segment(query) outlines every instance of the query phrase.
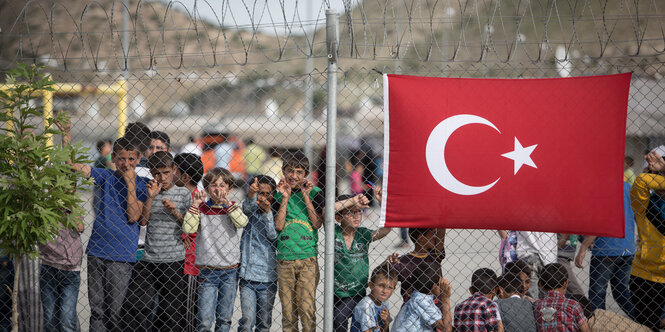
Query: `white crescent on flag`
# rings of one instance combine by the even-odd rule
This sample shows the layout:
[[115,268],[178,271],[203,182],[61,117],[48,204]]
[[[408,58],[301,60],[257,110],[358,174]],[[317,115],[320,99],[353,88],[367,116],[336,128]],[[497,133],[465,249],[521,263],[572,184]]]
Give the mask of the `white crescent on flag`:
[[469,124],[482,124],[490,127],[501,133],[499,129],[489,121],[481,117],[468,114],[460,114],[448,118],[439,123],[432,131],[428,139],[426,146],[426,161],[430,172],[436,181],[445,189],[456,194],[463,195],[476,195],[485,192],[494,186],[500,179],[500,177],[490,184],[483,186],[471,186],[464,183],[455,178],[449,170],[446,163],[444,151],[449,137],[458,129]]

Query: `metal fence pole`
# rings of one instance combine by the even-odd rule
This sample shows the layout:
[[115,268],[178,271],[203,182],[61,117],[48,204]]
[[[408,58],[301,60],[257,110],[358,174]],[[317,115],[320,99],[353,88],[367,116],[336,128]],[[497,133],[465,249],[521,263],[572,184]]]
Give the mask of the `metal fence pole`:
[[338,16],[335,10],[326,9],[326,39],[328,60],[327,77],[328,82],[327,111],[326,167],[325,218],[325,242],[324,265],[324,331],[333,331],[333,317],[334,269],[334,218],[335,212],[334,207],[336,179],[335,180],[336,164],[336,127],[337,107],[336,103],[337,85],[337,46],[339,38],[339,23]]
[[[305,83],[305,98],[304,115],[306,123],[312,124],[313,118],[313,74],[312,76],[313,68],[313,49],[312,51],[313,44],[309,44],[309,53],[307,57],[305,69],[306,80]],[[304,152],[310,163],[310,172],[312,171],[312,167],[314,164],[314,155],[312,145],[312,133],[314,129],[311,125],[305,126]],[[312,1],[307,1],[307,15],[311,18],[312,14]]]
[[[310,51],[310,56],[308,56],[305,69],[307,77],[305,83],[305,103],[304,112],[305,110],[304,118],[307,124],[311,124],[313,120],[313,74],[312,76],[313,68],[313,58]],[[314,129],[312,125],[306,125],[304,132],[305,136],[304,143],[304,151],[306,156],[310,162],[310,172],[312,171],[312,167],[314,164],[314,155],[312,145],[312,133]]]
[[122,43],[124,58],[122,71],[122,75],[125,80],[129,80],[129,44],[130,40],[129,32],[130,10],[130,0],[123,0],[122,11],[123,9],[122,28]]
[[122,79],[117,82],[117,87],[116,92],[118,96],[118,112],[117,121],[118,125],[117,134],[118,138],[123,137],[125,133],[125,129],[127,125],[128,103],[128,90],[127,88],[128,84],[128,80]]

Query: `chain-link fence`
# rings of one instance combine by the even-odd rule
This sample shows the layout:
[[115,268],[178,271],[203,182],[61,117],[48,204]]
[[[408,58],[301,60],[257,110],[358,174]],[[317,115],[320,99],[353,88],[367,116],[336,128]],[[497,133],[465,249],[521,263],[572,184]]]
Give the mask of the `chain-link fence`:
[[[661,204],[654,195],[650,204],[626,216],[626,240],[512,230],[425,229],[384,229],[379,223],[383,161],[383,95],[381,72],[424,76],[521,78],[581,76],[633,72],[628,109],[624,182],[634,183],[633,207],[649,202],[649,189],[663,189],[641,177],[645,152],[665,144],[662,106],[665,99],[663,14],[658,1],[431,1],[417,0],[302,3],[249,1],[227,2],[106,1],[84,2],[72,1],[6,2],[0,5],[0,64],[5,70],[20,62],[42,64],[55,82],[54,91],[35,96],[33,105],[42,106],[45,118],[64,111],[71,117],[71,141],[89,147],[91,163],[77,167],[96,181],[95,185],[79,191],[86,211],[82,232],[63,230],[54,242],[43,245],[41,260],[26,260],[20,273],[19,311],[20,331],[57,330],[56,325],[86,331],[125,330],[271,330],[349,330],[365,330],[378,326],[419,330],[416,326],[461,328],[473,321],[472,305],[485,309],[481,324],[496,325],[496,309],[508,331],[535,331],[535,325],[515,328],[516,323],[549,325],[566,321],[546,309],[561,310],[575,327],[587,318],[594,331],[636,331],[635,319],[655,330],[665,318],[665,264]],[[538,288],[539,276],[548,279],[548,289],[562,288],[582,306],[564,302],[509,302],[510,293],[534,301],[547,293]],[[12,260],[2,262],[2,327],[8,329],[13,279]],[[428,298],[440,277],[450,281],[449,307]],[[497,299],[467,302],[471,289]],[[123,174],[132,174],[136,165],[135,195]],[[567,288],[555,282],[562,276],[555,262],[565,267]],[[344,9],[339,17],[323,13],[333,5]],[[406,325],[407,316],[421,314],[422,322]],[[580,165],[569,172],[589,172],[593,165]],[[340,24],[336,40],[334,22]]]

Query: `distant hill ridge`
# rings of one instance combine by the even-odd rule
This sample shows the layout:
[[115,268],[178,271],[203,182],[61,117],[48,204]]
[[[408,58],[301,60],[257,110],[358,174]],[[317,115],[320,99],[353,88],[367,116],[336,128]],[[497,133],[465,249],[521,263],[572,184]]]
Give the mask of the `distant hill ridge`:
[[[351,13],[342,13],[340,51],[341,57],[360,58],[368,60],[404,57],[425,61],[481,61],[483,57],[500,61],[520,59],[532,61],[543,60],[553,56],[548,47],[564,46],[568,50],[592,57],[611,56],[651,56],[661,54],[665,48],[661,24],[664,17],[661,9],[648,2],[604,1],[487,1],[387,0],[383,1],[353,1]],[[249,31],[246,26],[222,28],[191,13],[182,12],[178,4],[164,0],[131,0],[130,5],[131,17],[130,67],[138,70],[253,65],[267,64],[286,59],[302,59],[307,55],[310,44],[315,45],[314,56],[325,56],[324,25],[310,41],[300,35],[286,36]],[[67,70],[107,70],[123,67],[121,0],[45,0],[35,1],[19,0],[0,2],[0,59],[11,62],[16,59],[41,58]],[[298,22],[288,22],[296,34],[300,33]],[[233,21],[218,8],[216,15],[226,17],[224,23]]]

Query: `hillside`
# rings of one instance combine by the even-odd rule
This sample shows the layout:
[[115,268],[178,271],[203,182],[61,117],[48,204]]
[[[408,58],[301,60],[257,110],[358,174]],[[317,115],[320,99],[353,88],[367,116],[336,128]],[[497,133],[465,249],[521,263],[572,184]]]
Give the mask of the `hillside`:
[[[610,1],[512,1],[368,0],[350,2],[350,11],[340,17],[340,82],[342,86],[340,104],[347,109],[357,108],[358,104],[380,95],[380,89],[369,86],[377,74],[366,75],[371,67],[394,73],[399,65],[401,72],[423,75],[521,77],[556,76],[554,53],[561,46],[573,63],[573,75],[599,74],[630,69],[640,75],[657,76],[663,73],[661,54],[665,48],[660,24],[663,14],[650,2]],[[168,114],[179,102],[190,106],[194,114],[213,114],[220,116],[263,114],[268,102],[278,103],[281,113],[295,115],[303,108],[304,59],[311,43],[315,57],[313,79],[320,100],[325,87],[325,26],[305,37],[298,22],[288,22],[271,32],[252,31],[246,27],[218,27],[178,8],[177,3],[165,1],[132,0],[128,60],[132,100],[142,100],[148,116]],[[58,81],[92,84],[114,82],[125,66],[122,45],[121,0],[82,1],[78,0],[0,1],[0,67],[5,68],[17,60],[43,63]],[[111,99],[98,105],[103,115],[111,113],[115,103]],[[85,100],[78,108],[88,108]],[[230,13],[215,12],[228,18]]]
[[[662,68],[645,68],[662,61],[654,58],[664,53],[665,43],[662,31],[663,9],[655,6],[653,2],[617,1],[449,1],[427,0],[397,1],[377,1],[367,0],[359,3],[353,10],[351,18],[343,18],[341,35],[343,40],[340,50],[343,55],[353,58],[384,60],[403,58],[407,70],[418,70],[422,62],[439,63],[446,62],[454,69],[460,65],[472,69],[476,66],[472,63],[484,63],[490,66],[502,67],[500,63],[525,63],[525,72],[516,74],[530,77],[527,64],[539,62],[552,63],[557,46],[562,46],[568,53],[568,59],[580,59],[586,64],[579,69],[593,70],[603,59],[636,57],[645,60],[642,66],[647,74],[653,74]],[[510,71],[503,73],[499,71],[490,76],[511,76]]]
[[[132,95],[140,93],[149,114],[168,112],[178,101],[190,99],[196,94],[210,86],[223,82],[237,84],[236,79],[263,76],[262,71],[281,57],[280,50],[266,48],[275,38],[241,29],[216,27],[159,1],[143,1],[131,0],[130,46],[127,59],[131,76],[130,83]],[[35,62],[47,65],[49,71],[58,81],[75,82],[87,84],[110,83],[119,77],[126,64],[122,42],[122,1],[104,0],[95,1],[65,0],[21,1],[0,1],[0,67],[5,68],[17,61]],[[286,67],[285,75],[292,73]]]

